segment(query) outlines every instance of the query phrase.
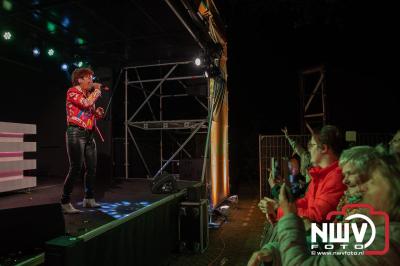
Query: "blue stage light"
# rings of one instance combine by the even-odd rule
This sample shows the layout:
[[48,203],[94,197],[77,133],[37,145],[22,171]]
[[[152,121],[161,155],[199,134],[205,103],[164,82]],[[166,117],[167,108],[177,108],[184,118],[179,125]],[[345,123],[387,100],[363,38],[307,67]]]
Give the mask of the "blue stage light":
[[33,48],[32,52],[33,56],[38,57],[40,54],[40,49],[36,47],[34,48]]

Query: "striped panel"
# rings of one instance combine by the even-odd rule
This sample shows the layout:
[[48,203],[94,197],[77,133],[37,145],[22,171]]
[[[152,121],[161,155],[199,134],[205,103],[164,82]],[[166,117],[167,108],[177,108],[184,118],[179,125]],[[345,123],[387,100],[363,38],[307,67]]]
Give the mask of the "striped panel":
[[12,133],[31,134],[36,134],[36,125],[32,124],[11,123],[9,122],[0,122],[0,132],[3,133]]
[[36,177],[26,176],[24,178],[18,179],[13,179],[5,180],[0,182],[0,192],[4,192],[9,191],[23,189],[34,187],[36,186]]
[[24,134],[36,134],[36,125],[30,124],[20,124],[16,123],[0,122],[0,192],[2,192],[23,189],[36,186],[36,177],[28,177],[24,176],[24,170],[31,170],[36,169],[36,159],[28,159],[24,160],[24,152],[36,152],[36,142],[24,142]]
[[2,142],[1,136],[0,138],[0,154],[3,152],[19,152],[17,151],[24,152],[36,152],[37,150],[36,143],[34,142]]
[[0,172],[9,171],[28,170],[36,169],[36,160],[34,159],[28,159],[30,160],[11,161],[0,162]]

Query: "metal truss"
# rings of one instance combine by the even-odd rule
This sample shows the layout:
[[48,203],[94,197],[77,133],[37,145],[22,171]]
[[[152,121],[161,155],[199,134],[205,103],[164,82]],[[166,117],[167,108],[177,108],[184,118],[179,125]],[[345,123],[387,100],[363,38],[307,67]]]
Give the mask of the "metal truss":
[[[161,174],[170,163],[175,161],[178,154],[182,151],[189,159],[193,156],[184,148],[197,133],[209,132],[209,118],[210,98],[207,94],[207,104],[195,95],[187,93],[182,93],[182,89],[186,89],[192,85],[197,80],[197,87],[199,82],[205,84],[200,84],[209,94],[208,83],[203,73],[195,74],[191,73],[187,75],[183,74],[193,62],[191,61],[183,61],[179,62],[154,64],[125,67],[123,70],[125,74],[125,137],[125,178],[129,179],[129,138],[133,144],[148,174],[148,178],[154,178]],[[207,115],[202,119],[187,119],[163,120],[164,112],[163,100],[172,97],[193,97],[198,103],[201,109],[207,111]],[[153,174],[141,151],[140,144],[136,140],[134,135],[133,128],[143,130],[156,130],[160,131],[160,168]],[[176,151],[167,158],[164,158],[163,147],[166,141],[163,131],[167,131],[165,134],[169,134],[176,130],[185,131],[190,135],[181,143],[170,136],[178,147]],[[132,88],[141,90],[145,99],[131,115],[128,114],[129,90]],[[146,105],[153,120],[145,121],[136,121],[138,115],[142,110]],[[180,91],[172,89],[174,92],[163,93],[163,87],[168,83],[174,83],[178,85]],[[152,107],[150,100],[158,96],[159,110],[158,116],[156,114],[153,101]],[[142,71],[147,71],[146,78],[142,78]],[[160,77],[160,71],[161,67],[166,73]],[[197,72],[202,72],[200,67]],[[157,78],[153,76],[159,75]]]
[[[301,130],[304,134],[306,127],[310,133],[313,127],[322,127],[326,122],[326,89],[325,70],[324,66],[319,66],[314,68],[313,68],[302,71],[299,76],[299,81],[301,100]],[[310,86],[310,81],[315,82],[314,86]]]

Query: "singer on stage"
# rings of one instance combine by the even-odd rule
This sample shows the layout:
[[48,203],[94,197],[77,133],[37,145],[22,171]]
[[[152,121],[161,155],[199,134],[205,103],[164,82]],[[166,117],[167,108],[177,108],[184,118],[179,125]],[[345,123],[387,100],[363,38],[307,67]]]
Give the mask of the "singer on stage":
[[67,128],[66,133],[66,145],[70,167],[68,174],[65,179],[61,201],[62,209],[64,213],[79,213],[80,211],[71,204],[71,195],[75,180],[80,177],[81,169],[85,166],[84,186],[85,194],[83,201],[83,207],[90,208],[95,208],[101,206],[94,200],[94,181],[96,173],[97,157],[96,142],[95,144],[94,136],[96,129],[96,120],[104,116],[104,109],[100,107],[96,108],[95,103],[101,95],[102,84],[92,82],[94,72],[88,68],[78,68],[73,71],[71,79],[73,87],[69,88],[67,92],[66,99]]

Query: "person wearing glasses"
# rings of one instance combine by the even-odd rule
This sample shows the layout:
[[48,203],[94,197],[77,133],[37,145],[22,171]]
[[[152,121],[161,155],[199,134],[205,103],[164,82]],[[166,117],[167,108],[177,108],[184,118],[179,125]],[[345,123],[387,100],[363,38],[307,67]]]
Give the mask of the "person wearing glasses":
[[73,71],[71,79],[73,87],[68,89],[66,97],[66,114],[67,120],[66,141],[66,145],[69,162],[69,170],[64,183],[63,192],[61,200],[61,204],[63,212],[68,214],[72,214],[82,212],[71,205],[71,195],[75,180],[80,176],[83,166],[85,166],[84,186],[85,194],[82,207],[91,208],[101,207],[94,199],[94,190],[93,185],[96,173],[97,157],[96,143],[94,139],[94,133],[96,129],[96,120],[104,116],[104,109],[101,107],[96,108],[95,104],[101,95],[102,84],[98,83],[94,83],[93,78],[94,72],[88,68],[78,68]]
[[[308,145],[308,150],[310,154],[310,161],[313,166],[309,170],[309,174],[311,179],[304,197],[296,200],[297,214],[304,219],[306,227],[312,222],[322,222],[326,220],[326,215],[331,211],[335,210],[346,188],[343,182],[343,177],[342,172],[339,166],[339,158],[344,146],[344,140],[342,135],[337,127],[330,125],[326,125],[319,131],[314,131],[311,139]],[[267,215],[267,219],[270,223],[274,223],[282,217],[283,213],[281,207],[274,211],[279,204],[274,204],[269,201],[263,206]]]
[[[359,236],[352,232],[347,239],[346,247],[337,244],[334,249],[328,249],[332,253],[327,256],[311,253],[309,245],[306,240],[307,233],[300,218],[297,214],[296,205],[287,200],[284,185],[280,192],[280,205],[283,209],[284,215],[277,225],[277,241],[270,244],[260,251],[254,252],[247,265],[252,266],[260,265],[261,261],[270,265],[284,265],[288,266],[295,265],[397,265],[400,259],[400,162],[399,155],[380,145],[369,151],[368,157],[359,154],[357,160],[363,160],[363,171],[368,180],[361,186],[362,198],[361,203],[368,204],[376,211],[385,212],[388,216],[390,223],[386,221],[385,216],[369,213],[369,217],[374,226],[365,227],[363,240],[374,239],[371,244],[360,250],[355,247],[360,244]],[[359,254],[365,250],[374,251],[385,251],[379,255],[347,255],[344,251]]]

